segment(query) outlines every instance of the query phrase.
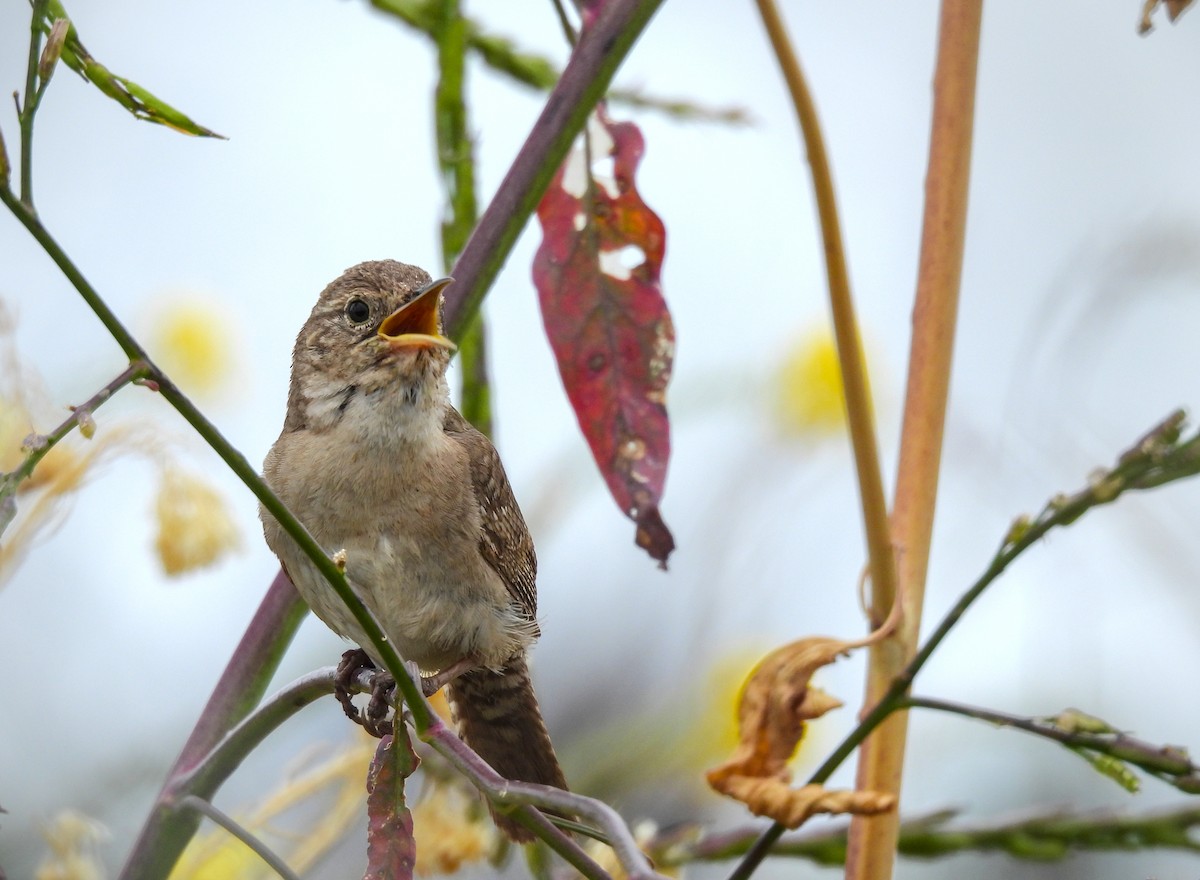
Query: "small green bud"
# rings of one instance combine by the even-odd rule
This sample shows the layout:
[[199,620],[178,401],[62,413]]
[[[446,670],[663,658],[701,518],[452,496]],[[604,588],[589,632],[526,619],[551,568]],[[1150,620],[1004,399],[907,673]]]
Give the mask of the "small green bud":
[[1021,514],[1014,519],[1006,536],[1005,540],[1005,544],[1010,545],[1018,544],[1027,534],[1032,525],[1032,521],[1029,515]]
[[1047,723],[1068,734],[1078,733],[1093,734],[1112,734],[1120,733],[1104,720],[1073,708],[1068,708],[1056,715],[1045,719]]
[[1116,498],[1124,488],[1124,479],[1113,472],[1103,468],[1098,468],[1089,474],[1088,479],[1089,487],[1098,503],[1105,503],[1110,502]]
[[1137,793],[1140,789],[1140,780],[1124,762],[1112,756],[1101,753],[1092,753],[1081,750],[1076,751],[1092,765],[1095,770],[1108,777],[1130,793]]
[[38,75],[43,85],[50,80],[61,54],[70,29],[70,21],[65,18],[57,18],[51,28],[38,65]]

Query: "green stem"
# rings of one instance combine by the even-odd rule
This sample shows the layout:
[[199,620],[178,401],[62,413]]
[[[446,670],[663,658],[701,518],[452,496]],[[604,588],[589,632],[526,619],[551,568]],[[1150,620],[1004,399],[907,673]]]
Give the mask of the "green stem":
[[914,696],[901,698],[899,708],[923,708],[955,714],[1018,730],[1056,742],[1073,751],[1106,755],[1124,763],[1130,763],[1171,785],[1182,779],[1183,790],[1194,793],[1200,767],[1193,763],[1183,749],[1176,747],[1164,747],[1129,736],[1096,719],[1073,710],[1050,717],[1025,717],[944,700]]
[[21,155],[21,201],[32,212],[33,208],[32,183],[32,142],[34,121],[43,91],[37,87],[37,75],[42,35],[42,27],[48,5],[48,0],[35,0],[32,4],[31,29],[23,104],[19,116]]
[[6,186],[0,186],[0,199],[41,246],[76,289],[117,343],[130,361],[142,361],[157,375],[161,372],[153,365],[145,351],[98,294],[43,225],[32,205],[17,199],[14,193]]
[[494,430],[487,348],[487,324],[481,311],[464,330],[459,340],[459,365],[461,373],[461,413],[476,429],[488,436],[493,436]]
[[[475,180],[474,146],[470,135],[465,90],[465,62],[469,36],[469,24],[462,15],[459,0],[438,0],[432,34],[437,42],[439,75],[435,96],[435,129],[438,158],[445,196],[444,215],[441,228],[443,266],[448,272],[460,255],[478,219]],[[483,434],[493,434],[486,348],[486,325],[480,312],[463,330],[458,340],[461,384],[461,412]]]

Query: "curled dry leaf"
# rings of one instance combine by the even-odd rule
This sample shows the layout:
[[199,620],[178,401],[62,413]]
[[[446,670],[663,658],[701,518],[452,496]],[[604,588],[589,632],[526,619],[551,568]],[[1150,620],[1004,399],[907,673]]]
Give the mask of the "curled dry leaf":
[[708,782],[716,791],[745,803],[753,813],[771,818],[792,829],[816,813],[877,813],[893,808],[895,799],[887,793],[830,791],[814,784],[798,789],[790,787],[790,773],[787,766],[802,739],[806,722],[842,705],[840,701],[809,684],[813,673],[868,641],[851,642],[825,637],[811,637],[788,644],[772,652],[754,669],[744,685],[739,708],[740,742],[729,761],[707,773]]
[[665,393],[673,365],[674,331],[659,281],[665,245],[663,221],[642,201],[633,181],[643,150],[643,136],[633,123],[611,123],[600,106],[590,122],[586,151],[576,150],[560,168],[537,209],[544,236],[532,268],[545,326],[571,405],[614,500],[636,524],[636,543],[664,566],[675,543],[657,508],[664,488],[670,445]]
[[873,815],[891,810],[895,804],[895,796],[889,793],[872,791],[827,790],[822,785],[810,784],[797,789],[778,779],[765,779],[741,776],[729,778],[724,793],[746,804],[753,813],[769,818],[790,829],[796,829],[814,814],[844,814]]

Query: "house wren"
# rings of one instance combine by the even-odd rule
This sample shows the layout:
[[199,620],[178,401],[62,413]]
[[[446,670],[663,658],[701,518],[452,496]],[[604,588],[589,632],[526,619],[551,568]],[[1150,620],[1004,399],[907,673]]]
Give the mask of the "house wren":
[[[264,479],[329,554],[345,551],[345,576],[402,657],[448,683],[451,707],[461,735],[500,775],[511,779],[567,788],[532,688],[525,654],[540,633],[536,619],[536,560],[531,538],[495,448],[450,403],[446,372],[455,345],[441,334],[441,292],[450,279],[434,281],[421,269],[393,261],[359,263],[325,288],[296,340],[285,424],[264,465]],[[332,588],[270,514],[261,509],[266,541],[313,612],[335,631],[359,644],[382,666],[360,627]],[[514,840],[530,839],[526,830],[501,816],[498,823]]]

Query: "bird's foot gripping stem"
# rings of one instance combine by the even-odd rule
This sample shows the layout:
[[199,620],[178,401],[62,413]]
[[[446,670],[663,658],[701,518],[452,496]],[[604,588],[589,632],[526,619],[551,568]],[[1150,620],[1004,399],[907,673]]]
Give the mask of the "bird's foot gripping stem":
[[[377,668],[369,656],[360,647],[345,652],[337,668],[335,695],[347,716],[373,736],[379,738],[392,733],[393,725],[388,715],[393,703],[395,683],[391,675]],[[371,697],[365,709],[360,710],[353,702],[353,696],[357,692],[356,681],[360,672],[371,671]]]
[[[337,668],[335,695],[347,716],[377,738],[392,733],[392,722],[387,716],[394,703],[395,681],[389,673],[378,669],[362,648],[345,651]],[[429,676],[423,676],[415,663],[409,662],[405,664],[414,681],[419,682],[424,696],[428,698],[464,673],[478,666],[478,660],[472,654]],[[353,702],[353,696],[357,692],[356,681],[360,672],[371,671],[371,696],[366,708],[361,710]]]

